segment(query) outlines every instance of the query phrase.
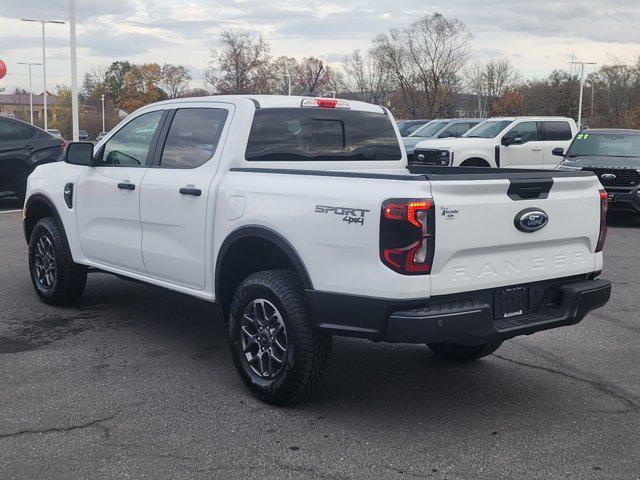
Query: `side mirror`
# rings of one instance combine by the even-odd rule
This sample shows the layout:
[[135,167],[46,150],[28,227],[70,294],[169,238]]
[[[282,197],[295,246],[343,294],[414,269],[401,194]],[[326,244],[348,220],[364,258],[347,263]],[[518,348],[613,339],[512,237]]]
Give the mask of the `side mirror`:
[[90,142],[71,142],[67,144],[64,157],[65,162],[70,164],[88,166],[91,164],[93,157],[93,151],[94,145]]
[[556,156],[564,156],[564,149],[561,147],[557,147],[552,150],[552,154]]
[[519,132],[515,131],[511,131],[503,136],[501,140],[501,144],[505,146],[508,146],[514,144],[519,144],[522,142],[522,138]]

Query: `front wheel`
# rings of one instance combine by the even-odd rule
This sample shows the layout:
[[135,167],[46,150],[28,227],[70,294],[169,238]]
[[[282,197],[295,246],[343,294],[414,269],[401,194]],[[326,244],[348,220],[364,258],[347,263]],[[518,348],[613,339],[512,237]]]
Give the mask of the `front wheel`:
[[495,352],[501,345],[502,341],[498,340],[494,340],[484,344],[471,346],[454,343],[440,342],[442,343],[427,343],[427,346],[437,355],[448,360],[461,361],[472,361],[489,355]]
[[52,305],[68,305],[74,303],[82,294],[85,288],[87,273],[86,267],[74,263],[64,236],[64,232],[55,218],[50,217],[39,220],[33,229],[29,244],[29,265],[32,283],[37,294],[43,302]]
[[282,270],[272,270],[253,274],[243,281],[236,292],[230,309],[229,342],[235,365],[243,381],[254,395],[266,402],[278,405],[295,403],[313,394],[320,384],[326,368],[331,345],[331,337],[312,328],[303,288],[298,278],[293,272]]

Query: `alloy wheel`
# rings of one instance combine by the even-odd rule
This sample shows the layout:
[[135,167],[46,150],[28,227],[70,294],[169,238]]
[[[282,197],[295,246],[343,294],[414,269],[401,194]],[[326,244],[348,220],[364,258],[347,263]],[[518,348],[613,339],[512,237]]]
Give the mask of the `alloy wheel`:
[[255,299],[245,309],[241,323],[241,343],[242,351],[247,362],[253,372],[264,379],[274,379],[282,370],[286,361],[288,349],[288,343],[286,327],[282,315],[272,303],[265,299]]
[[37,240],[34,256],[34,263],[37,283],[40,288],[46,291],[53,289],[55,287],[57,279],[57,262],[55,249],[51,240],[47,235],[43,235]]

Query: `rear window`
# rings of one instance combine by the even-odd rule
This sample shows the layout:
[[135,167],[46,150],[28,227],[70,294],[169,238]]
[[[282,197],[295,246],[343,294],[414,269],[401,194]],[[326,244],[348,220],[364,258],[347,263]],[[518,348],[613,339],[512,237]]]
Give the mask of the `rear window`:
[[387,115],[379,113],[334,109],[298,108],[274,108],[256,110],[250,133],[245,156],[248,161],[355,161],[378,160],[400,160],[402,157],[399,143],[392,123]]
[[573,137],[570,126],[568,122],[560,121],[546,121],[543,122],[546,133],[546,140],[552,141],[571,140]]

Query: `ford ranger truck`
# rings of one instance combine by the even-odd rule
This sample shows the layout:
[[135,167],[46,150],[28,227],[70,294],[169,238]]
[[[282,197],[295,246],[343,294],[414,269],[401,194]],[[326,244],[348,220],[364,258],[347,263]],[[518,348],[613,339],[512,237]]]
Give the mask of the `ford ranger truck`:
[[596,177],[588,172],[408,166],[394,119],[386,108],[356,101],[295,96],[216,96],[165,101],[147,106],[131,114],[98,143],[70,142],[63,162],[39,166],[29,177],[23,224],[34,291],[46,304],[70,305],[82,295],[89,272],[100,271],[162,287],[218,304],[228,325],[229,347],[240,377],[257,397],[273,404],[294,403],[315,392],[326,370],[333,334],[379,341],[426,344],[437,356],[466,362],[491,354],[508,338],[576,323],[609,300],[611,283],[598,277],[602,268],[607,202]]
[[561,160],[552,151],[559,148],[567,149],[577,132],[577,127],[573,119],[561,117],[532,117],[505,117],[488,119],[469,130],[459,138],[425,139],[414,146],[413,156],[409,164],[422,165],[499,167],[538,169],[555,169]]

